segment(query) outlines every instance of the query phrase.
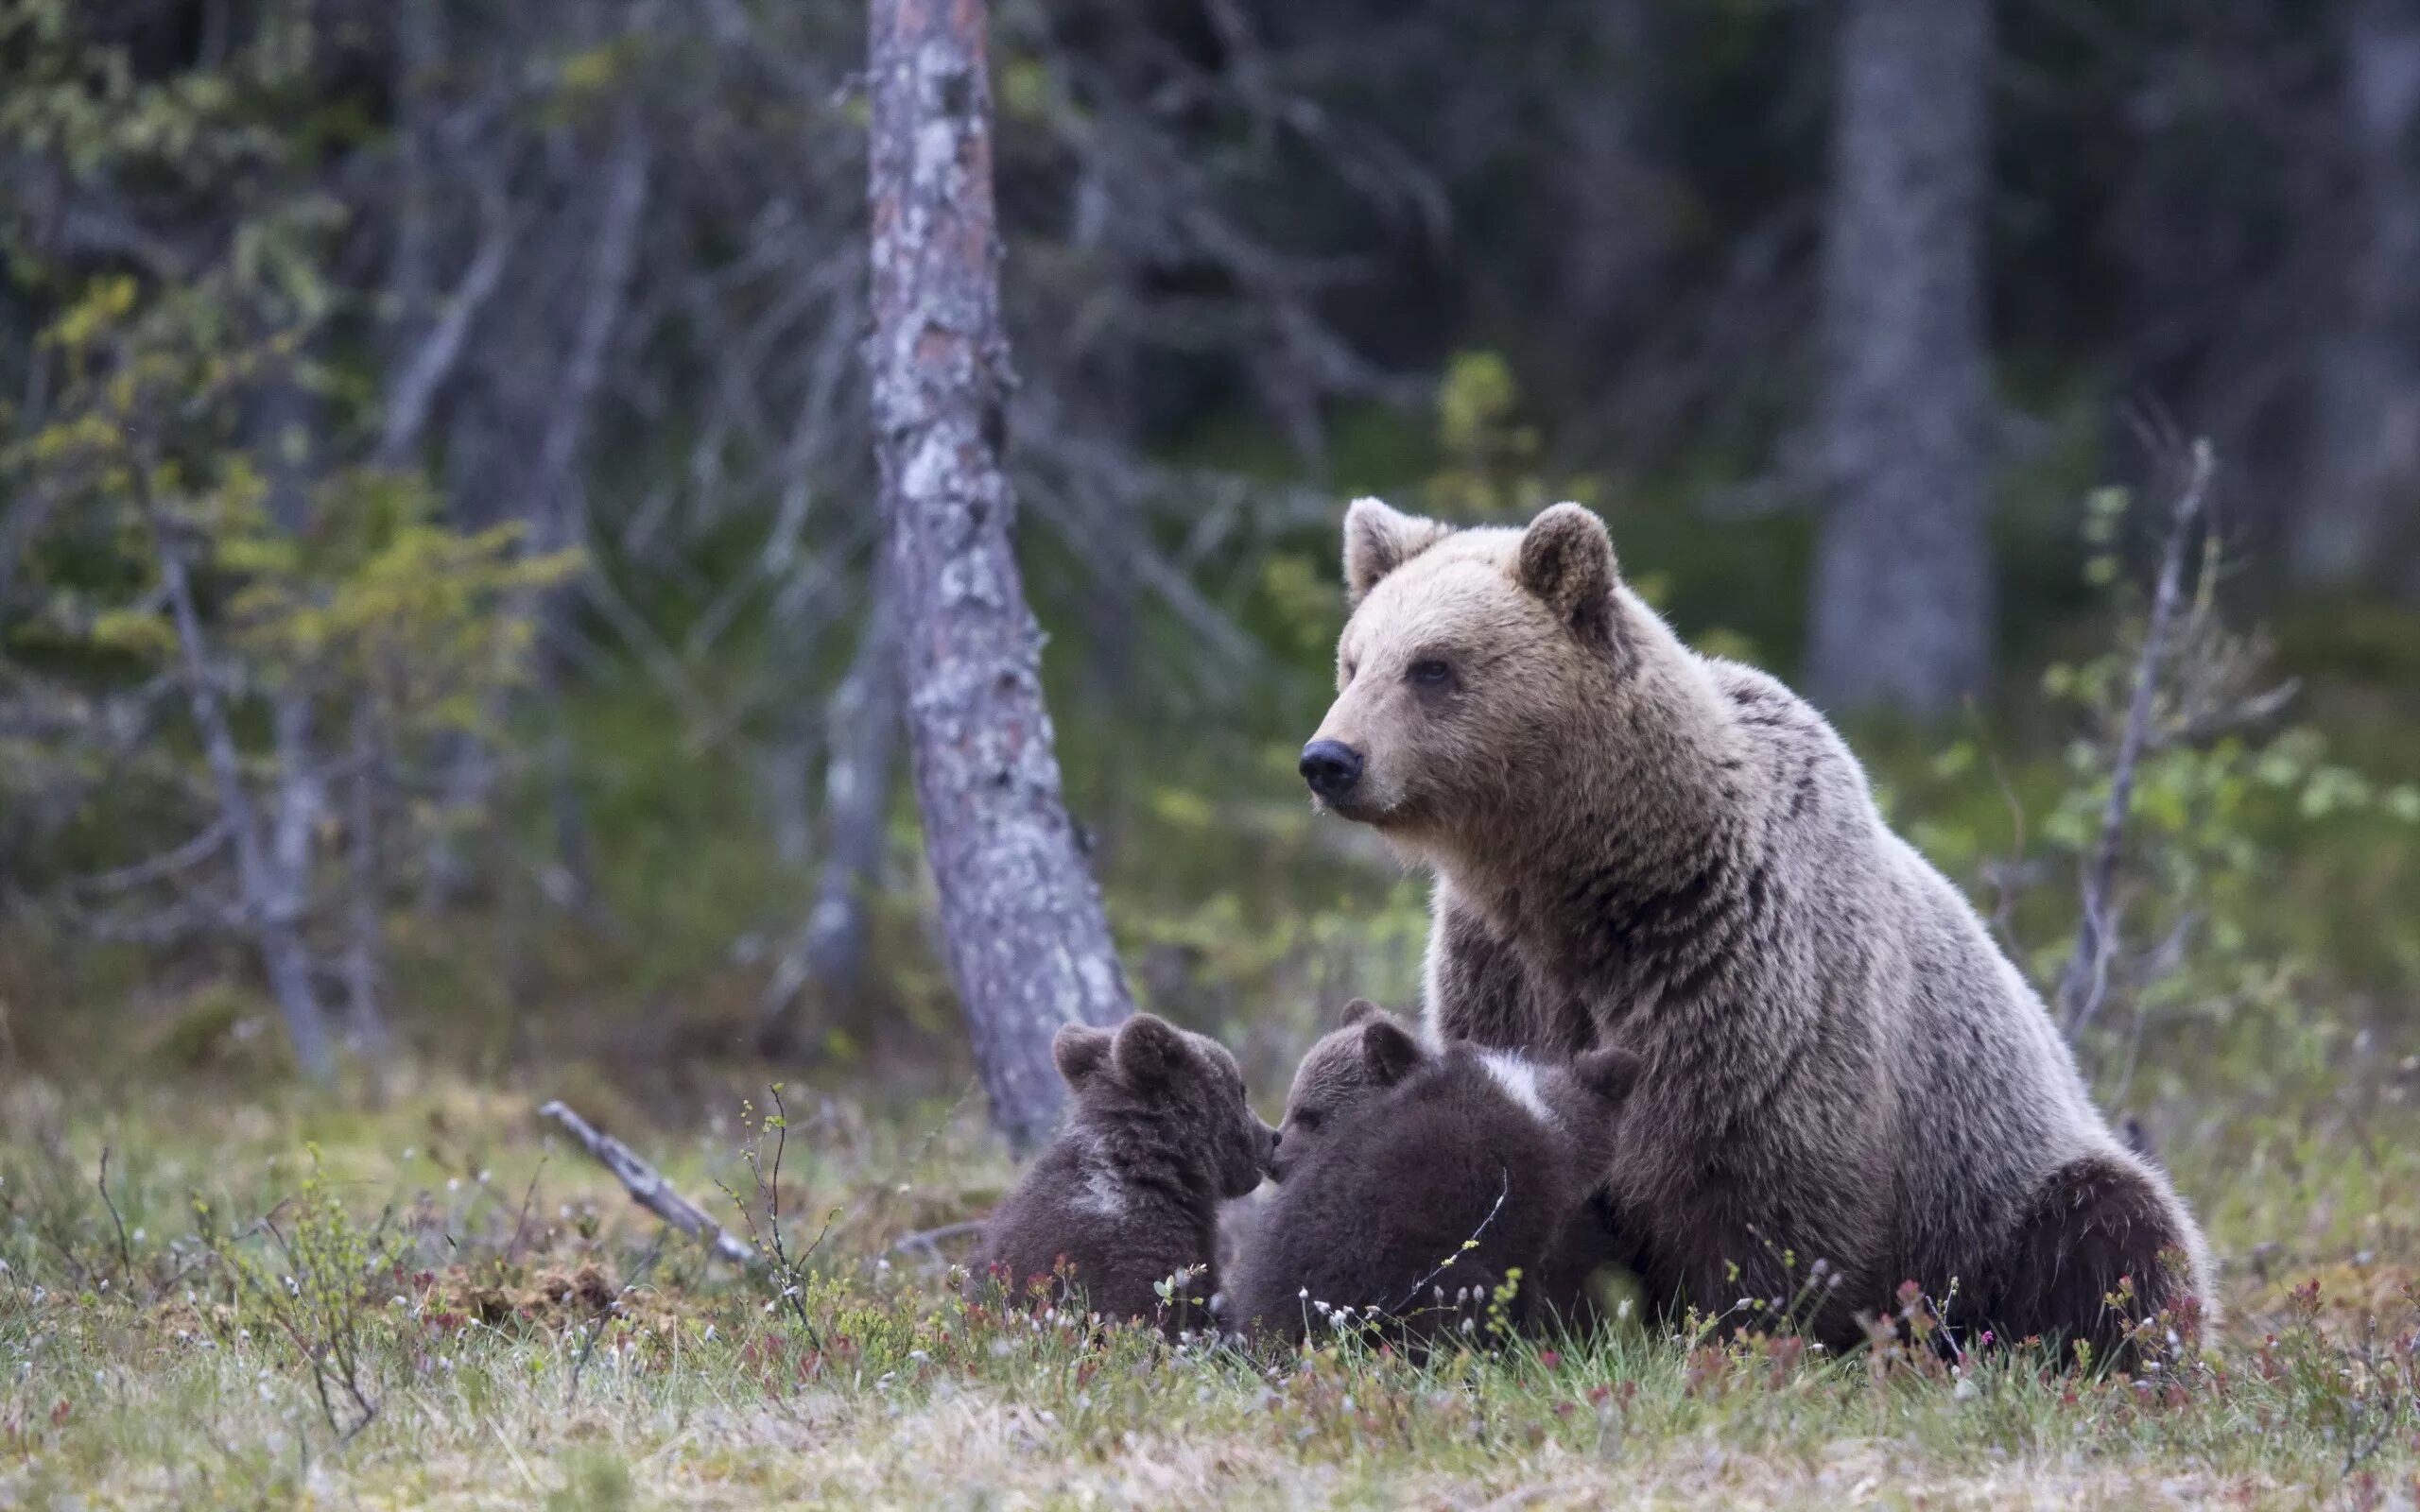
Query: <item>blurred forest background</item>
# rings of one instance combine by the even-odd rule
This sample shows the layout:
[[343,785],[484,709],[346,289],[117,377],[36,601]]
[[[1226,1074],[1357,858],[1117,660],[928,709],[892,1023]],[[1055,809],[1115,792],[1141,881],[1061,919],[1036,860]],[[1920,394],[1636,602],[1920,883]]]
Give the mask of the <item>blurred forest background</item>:
[[[992,55],[1021,547],[1069,790],[1138,1001],[1235,1042],[1267,1100],[1317,1016],[1353,993],[1413,1002],[1426,893],[1360,832],[1314,820],[1292,767],[1329,693],[1341,501],[1358,491],[1460,521],[1513,520],[1569,496],[1609,518],[1629,576],[1696,644],[1775,669],[1842,721],[1900,825],[1975,896],[2047,988],[2069,955],[2183,437],[2207,436],[2220,462],[2116,889],[2124,943],[2079,1033],[2104,1100],[2200,1117],[2211,1096],[2401,1095],[2420,949],[2420,0],[1548,0],[1518,7],[1449,0],[999,0]],[[775,1062],[810,1082],[951,1097],[971,1076],[916,835],[861,349],[869,326],[863,8],[722,0],[8,0],[0,35],[0,1077],[354,1078],[429,1065],[681,1118]]]

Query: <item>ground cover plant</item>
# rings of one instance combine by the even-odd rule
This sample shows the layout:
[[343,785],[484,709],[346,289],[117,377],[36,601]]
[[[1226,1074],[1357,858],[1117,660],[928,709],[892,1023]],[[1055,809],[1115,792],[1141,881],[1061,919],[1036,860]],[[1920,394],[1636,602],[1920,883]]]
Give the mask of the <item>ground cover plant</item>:
[[[1834,1360],[1782,1329],[1728,1335],[1718,1318],[1653,1328],[1634,1307],[1596,1337],[1493,1341],[1483,1320],[1462,1348],[1410,1361],[1336,1318],[1292,1357],[1261,1363],[1215,1343],[961,1301],[948,1262],[1006,1168],[964,1108],[893,1120],[821,1099],[659,1148],[668,1177],[715,1196],[718,1217],[769,1238],[778,1204],[786,1263],[738,1268],[664,1230],[538,1121],[528,1101],[437,1080],[398,1090],[374,1116],[340,1111],[307,1093],[252,1108],[202,1112],[159,1092],[99,1114],[28,1082],[8,1092],[0,1288],[0,1500],[10,1505],[1029,1505],[1208,1503],[1884,1504],[2400,1504],[2420,1474],[2420,1149],[2400,1108],[2242,1120],[2173,1156],[2187,1191],[2228,1190],[2210,1213],[2227,1266],[2227,1319],[2206,1338],[2179,1338],[2140,1376],[2061,1370],[2038,1349],[1974,1348],[1962,1356],[1889,1342]],[[748,1157],[786,1140],[781,1174]]]

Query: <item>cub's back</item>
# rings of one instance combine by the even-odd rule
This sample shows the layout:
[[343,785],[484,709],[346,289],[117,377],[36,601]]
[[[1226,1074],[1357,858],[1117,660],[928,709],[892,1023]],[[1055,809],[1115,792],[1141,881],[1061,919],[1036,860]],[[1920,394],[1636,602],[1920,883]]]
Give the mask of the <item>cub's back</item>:
[[[1322,1319],[1316,1302],[1398,1316],[1432,1309],[1441,1287],[1448,1302],[1465,1287],[1493,1292],[1512,1269],[1522,1270],[1531,1294],[1565,1222],[1586,1193],[1567,1141],[1506,1093],[1473,1055],[1461,1051],[1424,1069],[1368,1110],[1278,1188],[1230,1292],[1229,1315],[1239,1325],[1295,1337]],[[1530,1297],[1521,1296],[1514,1308],[1526,1315]]]

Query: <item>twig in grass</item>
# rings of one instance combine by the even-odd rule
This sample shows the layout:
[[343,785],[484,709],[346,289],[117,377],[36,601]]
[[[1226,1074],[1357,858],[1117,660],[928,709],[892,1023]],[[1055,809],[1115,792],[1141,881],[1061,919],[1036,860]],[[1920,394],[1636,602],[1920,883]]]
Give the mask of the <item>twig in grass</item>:
[[757,1254],[773,1268],[780,1292],[819,1357],[824,1353],[823,1344],[804,1305],[804,1265],[821,1246],[839,1210],[833,1209],[814,1242],[793,1262],[788,1253],[781,1221],[778,1184],[786,1143],[787,1119],[780,1083],[776,1082],[768,1089],[776,1111],[764,1122],[777,1136],[769,1175],[758,1165],[760,1145],[752,1145],[745,1156],[765,1201],[767,1219],[764,1230],[758,1231],[752,1211],[735,1193],[724,1188],[747,1219]]
[[516,1262],[526,1235],[536,1192],[548,1154],[543,1152],[538,1169],[533,1174],[517,1217],[514,1230],[506,1249],[504,1259],[507,1264]]
[[2116,758],[2097,844],[2083,879],[2083,907],[2076,949],[2061,977],[2058,993],[2059,1020],[2071,1038],[2089,1024],[2105,1002],[2117,924],[2113,893],[2138,764],[2151,736],[2151,721],[2180,590],[2187,545],[2202,517],[2215,465],[2211,443],[2202,438],[2192,443],[2187,473],[2171,512],[2142,648],[2136,663],[2133,693]]
[[620,1297],[635,1288],[646,1277],[662,1253],[664,1243],[664,1235],[660,1230],[656,1239],[632,1273],[629,1280],[589,1320],[586,1338],[569,1374],[566,1397],[566,1408],[575,1403],[582,1373],[593,1352],[606,1321],[621,1309]]
[[755,1265],[760,1258],[749,1246],[679,1194],[660,1174],[619,1141],[597,1130],[558,1099],[543,1106],[537,1113],[561,1125],[589,1154],[619,1179],[635,1201],[683,1232],[708,1244],[717,1255],[744,1268]]
[[1509,1167],[1503,1167],[1499,1194],[1478,1226],[1454,1253],[1447,1256],[1415,1284],[1407,1295],[1392,1311],[1401,1314],[1415,1302],[1422,1292],[1429,1286],[1464,1253],[1474,1249],[1501,1210],[1509,1195]]
[[105,1143],[100,1153],[96,1181],[97,1188],[115,1228],[121,1274],[121,1284],[130,1292],[133,1284],[131,1270],[130,1248],[125,1226],[109,1190],[107,1180],[111,1149]]

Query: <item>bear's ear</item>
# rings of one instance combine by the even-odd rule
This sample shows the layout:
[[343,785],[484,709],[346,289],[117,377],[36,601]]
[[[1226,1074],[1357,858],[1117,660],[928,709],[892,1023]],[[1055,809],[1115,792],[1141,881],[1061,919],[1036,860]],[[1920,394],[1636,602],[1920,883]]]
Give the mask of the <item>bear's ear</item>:
[[1577,1057],[1570,1066],[1575,1078],[1591,1092],[1610,1103],[1618,1103],[1627,1098],[1643,1071],[1643,1059],[1631,1050],[1607,1046]]
[[1416,1067],[1423,1056],[1418,1043],[1403,1026],[1390,1018],[1381,1018],[1365,1022],[1362,1029],[1363,1051],[1374,1078],[1381,1087],[1391,1087],[1399,1082]]
[[1346,511],[1343,533],[1343,564],[1349,605],[1357,605],[1380,579],[1448,534],[1450,528],[1436,522],[1396,511],[1376,498],[1366,497],[1354,500]]
[[1070,1088],[1080,1088],[1088,1078],[1101,1070],[1110,1056],[1113,1036],[1107,1030],[1084,1024],[1065,1023],[1056,1031],[1052,1044],[1053,1058],[1062,1075]]
[[1340,1027],[1350,1027],[1374,1018],[1384,1018],[1387,1011],[1368,999],[1357,997],[1351,1000],[1342,1009],[1337,1022]]
[[1121,1080],[1139,1089],[1165,1084],[1184,1049],[1179,1031],[1154,1015],[1140,1012],[1129,1018],[1115,1032],[1115,1059]]
[[1561,620],[1583,629],[1600,624],[1618,572],[1608,529],[1594,513],[1575,503],[1560,503],[1540,513],[1524,533],[1519,545],[1517,581],[1546,603]]

